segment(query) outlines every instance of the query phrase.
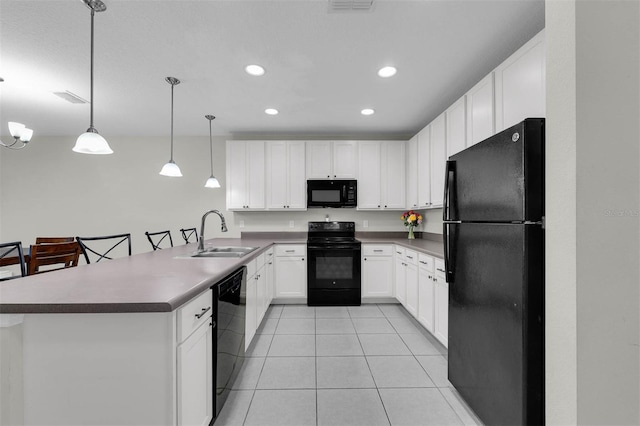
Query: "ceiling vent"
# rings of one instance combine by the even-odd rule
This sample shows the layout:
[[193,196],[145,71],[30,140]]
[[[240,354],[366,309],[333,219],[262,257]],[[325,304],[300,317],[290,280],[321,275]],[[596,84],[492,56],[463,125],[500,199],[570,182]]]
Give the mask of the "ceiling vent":
[[78,104],[82,104],[89,103],[88,101],[73,93],[68,91],[64,91],[66,92],[53,92],[54,94],[67,101],[71,103]]
[[328,8],[330,13],[343,12],[367,12],[371,10],[373,6],[373,0],[328,0]]

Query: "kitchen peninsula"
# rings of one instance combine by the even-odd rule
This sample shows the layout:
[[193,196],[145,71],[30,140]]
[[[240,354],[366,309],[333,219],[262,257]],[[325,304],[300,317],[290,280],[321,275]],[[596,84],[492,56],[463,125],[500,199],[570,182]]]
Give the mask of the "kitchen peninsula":
[[[181,383],[181,347],[186,346],[186,340],[199,332],[194,330],[208,327],[207,318],[195,320],[202,304],[211,303],[210,288],[232,272],[261,256],[275,244],[304,244],[307,240],[296,232],[290,236],[254,234],[240,239],[216,239],[207,241],[207,246],[249,246],[257,249],[241,258],[188,258],[195,250],[195,245],[186,245],[6,282],[0,288],[0,331],[2,335],[3,385],[0,396],[3,411],[10,412],[11,424],[166,424],[182,424],[180,419],[186,417],[179,395],[187,391]],[[360,236],[364,244],[397,244],[441,257],[441,243],[427,240],[403,240],[386,235],[369,235]],[[197,395],[191,394],[187,401],[198,400]],[[195,323],[190,326],[184,318]]]

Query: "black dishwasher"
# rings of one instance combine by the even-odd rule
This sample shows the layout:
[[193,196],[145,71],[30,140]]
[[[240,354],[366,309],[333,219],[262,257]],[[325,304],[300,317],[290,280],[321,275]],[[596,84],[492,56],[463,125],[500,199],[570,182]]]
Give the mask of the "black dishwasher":
[[233,386],[235,380],[243,364],[245,355],[245,326],[246,304],[245,295],[246,267],[242,267],[226,277],[213,287],[214,305],[215,309],[214,314],[216,337],[214,341],[215,347],[212,352],[215,356],[214,362],[213,381],[216,385],[214,401],[213,402],[215,417],[218,416]]

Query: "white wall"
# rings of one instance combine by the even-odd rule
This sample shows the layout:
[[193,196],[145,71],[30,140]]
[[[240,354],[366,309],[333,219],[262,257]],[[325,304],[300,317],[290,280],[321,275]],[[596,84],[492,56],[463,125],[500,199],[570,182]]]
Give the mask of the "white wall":
[[546,380],[547,424],[640,424],[640,253],[640,120],[640,3],[633,1],[608,1],[546,0],[547,64],[547,185]]
[[[228,234],[221,234],[217,217],[208,218],[206,237],[238,237],[241,231],[305,231],[309,220],[324,220],[326,213],[333,220],[351,220],[356,222],[358,230],[381,231],[405,231],[399,212],[359,212],[354,209],[319,209],[306,212],[225,212],[225,137],[214,137],[214,173],[224,187],[218,190],[203,188],[204,183],[209,176],[209,137],[175,137],[174,159],[183,171],[184,178],[169,178],[158,175],[160,168],[169,158],[169,141],[167,137],[149,138],[115,137],[106,136],[115,153],[108,156],[81,155],[70,151],[77,136],[61,137],[37,136],[25,150],[5,152],[0,161],[0,213],[0,241],[21,240],[26,245],[31,244],[37,236],[87,236],[131,232],[134,252],[143,252],[151,250],[143,232],[171,229],[175,244],[180,244],[179,228],[184,227],[198,227],[202,214],[209,209],[220,209],[226,217],[229,227]],[[441,209],[426,213],[427,223],[420,230],[441,233]],[[369,221],[369,228],[362,228],[364,219]],[[289,227],[289,220],[294,220],[294,228]],[[240,221],[244,221],[245,228],[240,228]]]

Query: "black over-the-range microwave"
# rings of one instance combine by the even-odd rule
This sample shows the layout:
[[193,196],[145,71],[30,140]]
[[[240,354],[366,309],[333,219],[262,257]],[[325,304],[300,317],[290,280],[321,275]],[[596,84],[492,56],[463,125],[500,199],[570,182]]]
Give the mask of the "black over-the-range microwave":
[[357,206],[357,180],[307,180],[307,207],[311,208],[322,207],[331,207],[336,208],[353,207]]

